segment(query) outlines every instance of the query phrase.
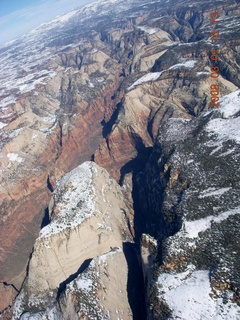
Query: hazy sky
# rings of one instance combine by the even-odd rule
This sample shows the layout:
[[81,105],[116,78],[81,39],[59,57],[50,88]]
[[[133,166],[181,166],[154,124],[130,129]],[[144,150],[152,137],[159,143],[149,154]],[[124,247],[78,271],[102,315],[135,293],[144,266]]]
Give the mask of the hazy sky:
[[0,44],[10,41],[30,31],[35,28],[41,24],[49,21],[56,17],[56,16],[69,11],[74,8],[83,6],[85,4],[96,1],[97,0],[0,0]]

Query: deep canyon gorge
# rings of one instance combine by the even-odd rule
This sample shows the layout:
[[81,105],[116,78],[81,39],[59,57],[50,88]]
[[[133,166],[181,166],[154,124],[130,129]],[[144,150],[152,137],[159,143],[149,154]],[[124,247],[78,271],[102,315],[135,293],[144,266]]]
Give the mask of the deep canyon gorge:
[[[102,0],[73,11],[41,26],[20,38],[0,47],[1,72],[0,77],[0,213],[0,319],[65,319],[132,319],[136,320],[189,319],[238,319],[240,315],[240,242],[239,238],[240,216],[239,184],[240,138],[240,9],[238,0],[221,1],[157,0]],[[217,81],[211,77],[210,50],[219,48],[218,66],[220,71]],[[220,33],[218,44],[212,42],[210,38],[212,11],[220,15],[217,27]],[[220,94],[220,108],[210,108],[210,87],[212,83],[218,83]]]

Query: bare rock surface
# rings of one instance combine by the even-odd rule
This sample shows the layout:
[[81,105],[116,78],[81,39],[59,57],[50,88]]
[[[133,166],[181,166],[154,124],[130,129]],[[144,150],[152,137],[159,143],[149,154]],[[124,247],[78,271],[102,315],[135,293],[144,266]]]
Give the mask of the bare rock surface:
[[[165,125],[172,118],[177,146],[185,130],[195,135],[187,126],[209,108],[210,96],[210,85],[217,80],[221,97],[237,90],[240,84],[239,55],[240,42],[239,1],[235,0],[211,2],[203,0],[194,3],[190,0],[153,0],[101,0],[71,12],[43,25],[17,40],[0,47],[1,72],[0,77],[0,270],[0,282],[14,285],[18,291],[22,288],[34,242],[48,219],[48,205],[59,178],[86,161],[91,159],[104,168],[125,188],[124,195],[134,206],[134,217],[129,216],[129,228],[139,246],[142,231],[155,237],[158,241],[174,235],[180,224],[180,217],[162,204],[164,194],[158,192],[168,182],[167,188],[173,191],[181,179],[182,192],[188,189],[189,178],[185,177],[182,182],[182,171],[168,162],[168,157],[160,160],[161,147],[155,154],[155,146]],[[73,270],[81,260],[75,261],[67,247],[63,249],[56,239],[54,220],[59,222],[59,234],[68,236],[70,227],[77,227],[73,225],[75,210],[68,209],[69,219],[60,220],[62,207],[59,201],[58,205],[52,200],[50,208],[56,216],[48,229],[54,247],[64,263],[64,254],[71,258],[67,274]],[[143,203],[141,209],[148,209],[140,218],[138,213],[139,201],[136,195],[138,172],[143,171],[150,157],[156,157],[161,163],[161,172],[150,171],[161,186],[149,184],[148,194],[149,203]],[[214,64],[209,58],[209,52],[217,46],[209,37],[213,26],[209,18],[212,11],[218,12],[220,17],[217,27],[221,35],[217,47],[219,51],[218,65],[220,72],[218,79],[211,79],[210,67]],[[40,273],[45,272],[50,264],[47,247],[47,236],[42,235],[36,244],[45,253],[48,260],[34,256],[32,262],[41,264]],[[66,272],[65,270],[44,282],[44,288],[56,288]],[[101,250],[90,252],[99,255],[110,246],[110,242],[105,245],[101,241]],[[145,219],[148,212],[151,220],[155,210],[162,216],[151,221]],[[74,253],[73,243],[79,240],[77,232],[69,243]],[[87,249],[80,252],[88,260],[88,244],[84,243]],[[111,238],[110,229],[104,233],[117,243],[120,238]],[[82,224],[90,228],[90,235],[94,231],[85,219]],[[176,198],[181,200],[181,191],[171,201],[176,205]],[[9,304],[9,294],[3,291],[6,296],[5,305]],[[156,233],[160,228],[163,232],[159,239]],[[37,284],[37,280],[32,279],[32,290]],[[236,155],[230,151],[231,164]],[[57,259],[53,258],[53,265],[58,265]],[[91,243],[95,246],[97,239],[93,239]],[[88,218],[95,220],[97,214]],[[235,197],[230,199],[235,204]],[[147,207],[152,202],[152,209]],[[227,166],[230,173],[232,167]]]
[[18,293],[11,285],[6,285],[2,283],[0,283],[0,312],[1,312],[6,309],[10,306],[12,305],[12,301],[14,300]]
[[[85,162],[66,175],[58,181],[56,189],[53,194],[49,209],[51,220],[50,224],[42,229],[39,237],[36,241],[30,262],[28,276],[15,305],[14,320],[24,311],[45,308],[52,305],[60,293],[63,284],[70,282],[71,277],[80,271],[85,262],[112,250],[112,253],[105,257],[99,258],[99,261],[106,261],[106,265],[112,270],[106,270],[106,274],[110,273],[110,280],[104,279],[104,272],[105,264],[102,265],[99,280],[103,282],[102,287],[102,306],[112,314],[114,308],[118,310],[118,303],[123,303],[124,314],[126,311],[125,306],[127,302],[126,286],[127,278],[127,265],[121,249],[118,254],[117,248],[121,248],[124,241],[131,240],[131,235],[128,229],[129,217],[129,211],[120,187],[108,173],[93,162]],[[121,286],[117,291],[125,295],[122,301],[114,300],[117,296],[112,297],[115,286]],[[122,277],[120,272],[115,274],[115,271],[125,265],[122,271],[124,276]],[[104,297],[104,289],[106,280],[106,293]]]
[[56,320],[72,319],[72,320],[97,319],[101,319],[105,320],[119,318],[126,320],[132,318],[132,314],[127,297],[127,269],[126,260],[122,251],[122,249],[116,247],[107,253],[93,259],[86,270],[77,276],[77,278],[66,285],[65,291],[60,296],[58,302],[53,305],[48,307],[45,311],[35,312],[24,312],[20,319],[25,320],[30,318],[34,320],[42,319],[45,320],[49,319]]

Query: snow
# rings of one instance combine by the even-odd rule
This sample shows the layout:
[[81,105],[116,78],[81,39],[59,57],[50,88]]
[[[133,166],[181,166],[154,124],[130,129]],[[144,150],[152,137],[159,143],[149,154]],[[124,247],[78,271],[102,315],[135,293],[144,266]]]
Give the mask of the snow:
[[95,195],[94,188],[92,184],[92,179],[93,175],[92,170],[93,162],[88,161],[84,163],[71,171],[58,181],[56,189],[54,192],[53,197],[57,214],[53,219],[50,224],[43,228],[40,232],[39,240],[44,237],[48,237],[54,234],[56,234],[68,228],[73,228],[95,213]]
[[16,103],[16,101],[15,97],[11,95],[12,96],[9,96],[5,98],[0,101],[0,108],[4,110],[4,108],[8,106]]
[[194,266],[190,266],[188,270],[185,272],[177,274],[174,273],[170,274],[163,274],[158,277],[159,294],[159,298],[163,298],[169,306],[172,311],[172,315],[171,319],[179,319],[186,320],[190,319],[199,320],[231,320],[239,319],[240,313],[239,307],[237,305],[230,302],[224,304],[220,298],[214,299],[209,296],[211,289],[209,279],[209,272],[205,270],[194,270]]
[[139,29],[151,35],[152,34],[156,33],[157,31],[158,33],[158,29],[149,27],[147,26],[138,26],[138,30]]
[[212,137],[212,141],[209,142],[205,145],[212,146],[222,146],[223,142],[230,140],[234,140],[235,142],[239,144],[240,142],[240,117],[236,117],[238,118],[223,119],[219,118],[213,119],[208,123],[206,129],[210,134],[215,135],[216,135],[216,138]]
[[130,90],[134,88],[138,85],[146,82],[153,81],[157,80],[160,76],[163,73],[161,72],[154,72],[152,73],[147,73],[147,74],[143,76],[132,84],[129,88],[128,86],[128,90]]
[[212,196],[219,196],[223,194],[231,189],[231,187],[227,188],[223,188],[219,189],[213,188],[209,188],[205,190],[200,193],[199,198],[204,198]]
[[23,311],[23,307],[25,300],[25,295],[24,290],[21,290],[21,291],[18,296],[17,296],[12,309],[13,313],[12,320],[16,320],[20,319],[20,317]]
[[0,122],[0,129],[1,129],[6,126],[7,126],[7,124]]
[[201,71],[203,72],[197,72],[197,75],[208,75],[209,77],[210,73],[211,72],[207,72]]
[[[58,74],[55,72],[50,72],[46,70],[44,70],[36,74],[32,74],[25,77],[17,81],[15,85],[17,89],[18,87],[21,93],[25,93],[31,91],[35,89],[37,85],[42,84],[46,84],[46,80],[47,81],[55,77]],[[35,77],[42,77],[37,79],[34,80]],[[44,77],[43,75],[44,73]]]
[[235,114],[240,111],[240,90],[237,90],[225,96],[220,99],[220,110],[225,118],[229,118],[233,116]]
[[7,156],[9,159],[9,160],[14,162],[15,161],[20,163],[24,161],[25,160],[18,155],[19,154],[13,153],[8,153]]
[[15,138],[24,131],[24,128],[19,128],[17,129],[12,131],[8,136],[10,139],[14,139]]
[[219,223],[220,223],[225,220],[230,216],[238,214],[240,214],[240,207],[235,207],[237,208],[231,209],[216,216],[211,215],[204,218],[192,221],[185,221],[184,220],[182,229],[180,232],[185,234],[187,238],[197,238],[199,232],[203,232],[210,228],[212,222]]
[[76,284],[78,289],[84,290],[86,291],[90,291],[92,289],[93,285],[93,281],[90,279],[82,278],[78,277],[75,281]]
[[99,261],[99,263],[103,263],[106,264],[109,257],[112,257],[110,258],[114,259],[114,255],[119,252],[122,252],[122,249],[120,248],[115,248],[117,249],[113,250],[101,255],[101,256],[98,257]]
[[55,306],[45,309],[47,310],[45,311],[32,314],[28,312],[24,313],[21,317],[20,320],[53,320],[60,319],[61,317],[60,313]]
[[73,11],[72,11],[66,14],[59,16],[50,22],[51,24],[54,23],[62,23],[67,21],[74,16],[75,16],[78,11],[79,10],[75,10]]
[[143,83],[151,81],[156,81],[160,77],[162,73],[168,70],[174,70],[182,67],[187,68],[193,68],[195,64],[198,61],[194,60],[190,60],[182,63],[176,64],[172,66],[168,69],[158,72],[147,73],[132,84],[127,90],[129,91],[133,89],[137,86]]
[[221,111],[222,118],[217,118],[210,120],[206,127],[206,130],[212,137],[211,141],[208,142],[204,145],[211,147],[215,147],[217,148],[210,153],[212,154],[216,152],[222,148],[224,142],[232,139],[235,143],[240,144],[240,117],[234,117],[240,110],[240,90],[231,93],[225,96],[220,99],[220,108],[215,111],[217,112]]
[[169,70],[177,69],[182,67],[187,68],[193,68],[196,62],[197,64],[197,61],[195,60],[190,60],[182,63],[180,63],[176,64],[170,67]]

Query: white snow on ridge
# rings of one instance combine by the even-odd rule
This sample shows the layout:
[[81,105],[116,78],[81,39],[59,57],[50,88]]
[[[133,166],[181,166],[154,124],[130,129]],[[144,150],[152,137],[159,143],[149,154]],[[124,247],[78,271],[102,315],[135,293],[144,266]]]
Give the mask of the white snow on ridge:
[[158,31],[158,29],[145,26],[138,26],[137,28],[151,35],[152,34],[159,32]]
[[235,208],[222,213],[217,216],[215,216],[211,215],[204,218],[192,221],[184,221],[183,224],[182,230],[179,232],[184,234],[187,238],[197,238],[200,231],[201,232],[205,231],[210,228],[211,228],[211,222],[220,223],[225,220],[230,216],[238,214],[240,214],[240,207]]
[[86,291],[90,291],[92,289],[93,285],[93,281],[90,279],[88,279],[79,277],[75,280],[76,286],[77,284],[77,289]]
[[237,90],[225,96],[220,99],[220,110],[221,110],[224,117],[228,118],[240,111],[240,90]]
[[182,67],[187,68],[193,68],[195,64],[198,61],[194,60],[190,60],[185,62],[177,64],[176,64],[172,66],[168,69],[164,70],[160,72],[156,72],[148,73],[143,76],[136,81],[129,87],[127,89],[128,91],[133,89],[137,86],[143,83],[151,81],[155,81],[160,77],[162,73],[168,70],[174,70]]
[[0,129],[1,129],[6,126],[7,126],[7,124],[0,122]]
[[183,67],[188,68],[193,68],[195,64],[197,61],[195,60],[188,60],[188,61],[181,63],[176,64],[170,67],[169,70],[176,69]]
[[67,21],[74,16],[80,11],[78,10],[74,10],[67,13],[68,14],[61,15],[57,17],[53,20],[52,19],[51,23],[62,23]]
[[[92,162],[84,162],[84,163],[65,175],[57,182],[57,186],[53,196],[58,213],[51,222],[50,224],[43,228],[40,232],[39,240],[42,238],[52,236],[50,235],[56,234],[68,228],[74,228],[87,218],[91,216],[95,213],[95,192],[92,183],[92,176],[93,178],[92,168],[95,172],[95,169]],[[52,200],[50,204],[51,206]]]
[[238,118],[228,119],[223,119],[219,118],[213,119],[207,124],[206,128],[209,133],[212,134],[216,135],[216,137],[211,139],[213,140],[206,143],[207,146],[222,146],[223,141],[233,140],[237,143],[240,144],[240,117],[236,117]]
[[8,153],[7,156],[11,162],[12,161],[15,162],[15,161],[19,163],[23,162],[25,160],[18,155],[19,154],[13,153]]
[[223,194],[231,189],[231,187],[226,187],[228,188],[215,189],[217,188],[209,188],[201,192],[199,196],[200,200],[202,198],[204,198],[212,196],[219,196]]
[[211,141],[208,142],[204,145],[211,147],[216,146],[217,148],[211,152],[213,153],[221,149],[223,142],[230,140],[234,140],[238,144],[240,144],[240,117],[234,117],[240,110],[240,90],[231,93],[221,98],[220,102],[220,106],[219,110],[224,118],[217,118],[213,119],[207,124],[206,129],[208,133],[216,136],[212,137]]
[[148,73],[140,78],[136,81],[129,87],[128,88],[127,90],[130,90],[136,87],[136,86],[146,82],[153,81],[157,80],[160,76],[163,73],[161,72],[155,72],[151,73]]
[[[158,277],[159,293],[159,298],[163,298],[169,306],[173,313],[171,319],[179,319],[186,320],[190,319],[199,320],[232,320],[239,319],[240,315],[240,309],[236,304],[230,303],[223,304],[222,299],[213,299],[208,295],[211,293],[211,289],[209,281],[209,272],[205,270],[196,270],[194,271],[190,268],[187,272],[176,274],[163,274]],[[231,296],[233,292],[228,291],[229,295]]]
[[12,96],[9,96],[1,100],[0,101],[0,110],[5,110],[7,106],[11,105],[16,103],[16,99],[15,97],[11,95]]
[[103,254],[99,256],[98,255],[99,263],[105,263],[107,262],[107,258],[109,258],[111,256],[112,261],[114,259],[114,255],[119,252],[123,252],[121,248],[116,248],[116,250],[107,252],[108,253]]

